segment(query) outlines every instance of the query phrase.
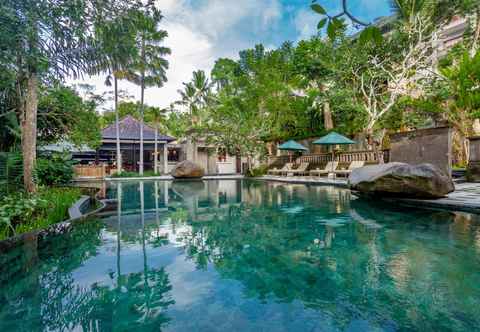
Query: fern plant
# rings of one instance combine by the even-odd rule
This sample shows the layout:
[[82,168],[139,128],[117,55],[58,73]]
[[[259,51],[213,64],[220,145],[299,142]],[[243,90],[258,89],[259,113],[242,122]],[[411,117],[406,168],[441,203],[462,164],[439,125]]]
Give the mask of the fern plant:
[[22,186],[23,180],[23,176],[22,157],[20,153],[16,152],[0,152],[0,197],[9,193],[13,188],[16,191],[18,191],[19,186]]

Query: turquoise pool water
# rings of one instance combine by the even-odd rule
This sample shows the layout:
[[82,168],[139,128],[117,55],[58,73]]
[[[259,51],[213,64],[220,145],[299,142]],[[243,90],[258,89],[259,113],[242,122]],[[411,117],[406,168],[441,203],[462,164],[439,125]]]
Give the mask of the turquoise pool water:
[[106,189],[108,197],[120,200],[119,205],[86,222],[78,223],[69,232],[47,238],[29,239],[21,247],[0,254],[0,331],[317,331],[478,331],[480,324],[480,221],[473,215],[399,208],[353,199],[347,190],[328,187],[278,184],[250,181],[206,181],[202,182],[144,182],[112,184]]

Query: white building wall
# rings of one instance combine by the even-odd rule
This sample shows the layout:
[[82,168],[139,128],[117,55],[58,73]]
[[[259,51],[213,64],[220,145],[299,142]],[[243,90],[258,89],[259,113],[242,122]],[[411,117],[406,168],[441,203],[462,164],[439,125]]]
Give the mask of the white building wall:
[[235,174],[236,172],[236,158],[235,156],[231,156],[227,154],[227,157],[225,162],[221,162],[217,161],[218,173],[219,174]]

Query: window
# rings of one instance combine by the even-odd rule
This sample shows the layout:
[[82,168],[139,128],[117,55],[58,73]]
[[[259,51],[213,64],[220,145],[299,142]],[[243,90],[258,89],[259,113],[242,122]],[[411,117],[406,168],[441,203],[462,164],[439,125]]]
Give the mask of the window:
[[168,149],[168,161],[171,162],[178,162],[179,160],[179,156],[180,154],[178,149]]
[[222,148],[219,148],[217,154],[218,162],[226,162],[227,160],[227,154],[226,149]]

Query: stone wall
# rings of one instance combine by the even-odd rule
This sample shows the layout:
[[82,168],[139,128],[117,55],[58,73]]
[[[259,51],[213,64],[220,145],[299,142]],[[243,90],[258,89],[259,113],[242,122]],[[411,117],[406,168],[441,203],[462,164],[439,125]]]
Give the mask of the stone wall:
[[469,161],[467,171],[467,180],[474,182],[480,182],[480,137],[469,137]]
[[451,177],[452,153],[452,129],[448,127],[441,127],[439,128],[432,128],[394,134],[390,136],[391,145],[390,150],[390,162],[403,162],[415,165],[415,164],[428,163],[432,164],[438,167]]

